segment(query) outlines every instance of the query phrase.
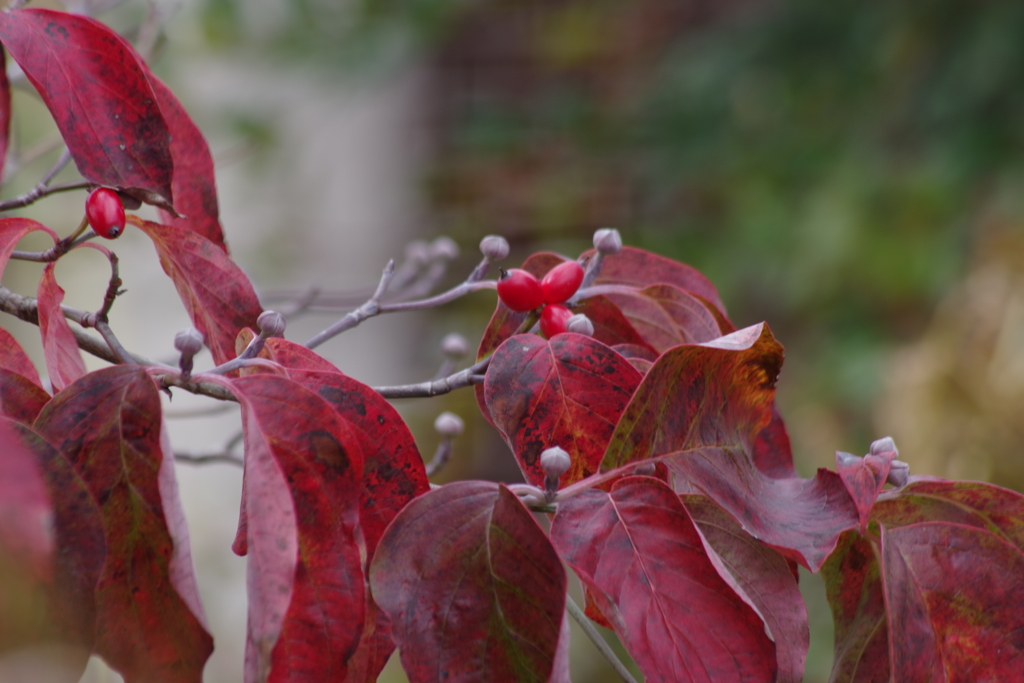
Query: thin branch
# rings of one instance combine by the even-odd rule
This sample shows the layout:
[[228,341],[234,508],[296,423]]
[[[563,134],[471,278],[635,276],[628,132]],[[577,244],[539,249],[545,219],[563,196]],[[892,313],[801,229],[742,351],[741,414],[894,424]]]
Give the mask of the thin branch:
[[40,181],[33,189],[18,197],[4,201],[0,201],[0,211],[23,207],[31,204],[45,196],[58,192],[89,187],[90,183],[82,181],[52,188],[48,186],[55,176],[70,162],[71,158],[69,151],[65,148],[58,160],[47,172]]
[[453,452],[453,439],[450,437],[442,437],[430,462],[426,464],[425,468],[427,477],[431,477],[438,473],[448,462]]
[[108,322],[104,319],[95,321],[95,327],[100,333],[104,340],[118,359],[118,364],[124,364],[128,365],[135,364],[131,353],[124,348],[114,334],[110,327]]
[[[98,235],[90,229],[87,233],[79,235],[73,242],[68,243],[67,238],[60,240],[52,247],[44,251],[39,252],[13,251],[10,256],[11,259],[16,260],[45,263],[56,261],[66,253],[78,246],[89,241]],[[84,219],[82,223],[88,223]]]
[[636,680],[581,609],[570,596],[566,594],[566,607],[569,613],[602,654],[626,683],[637,683]]
[[[162,387],[179,387],[191,393],[228,401],[237,401],[229,391],[218,384],[210,382],[201,382],[183,380],[176,369],[136,354],[129,354],[132,362],[137,365],[157,368],[167,372],[155,376]],[[38,325],[38,303],[36,299],[18,294],[0,285],[0,310],[32,324]],[[71,328],[80,349],[112,364],[121,364],[121,361],[105,342],[79,329]],[[62,305],[62,311],[66,317],[80,324],[93,314]]]
[[175,453],[174,457],[176,461],[199,465],[201,464],[224,463],[240,466],[244,466],[244,460],[236,455],[226,453],[197,455],[182,453]]
[[395,270],[394,260],[390,260],[384,269],[377,288],[372,297],[359,307],[345,316],[339,321],[316,335],[305,343],[306,347],[312,349],[343,332],[356,326],[366,319],[379,313],[379,301],[394,276]]
[[484,374],[490,362],[490,356],[473,365],[459,372],[440,379],[413,384],[393,386],[374,387],[373,390],[385,398],[391,399],[402,398],[422,398],[435,396],[448,393],[454,390],[483,383],[484,379]]

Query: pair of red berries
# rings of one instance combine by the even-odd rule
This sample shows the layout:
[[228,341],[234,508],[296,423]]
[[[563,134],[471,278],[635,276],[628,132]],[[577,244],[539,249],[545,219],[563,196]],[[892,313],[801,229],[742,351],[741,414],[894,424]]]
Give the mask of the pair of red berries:
[[88,197],[85,205],[86,217],[90,225],[96,234],[107,239],[114,239],[124,231],[126,220],[124,208],[119,196],[114,190],[102,187],[94,190]]
[[497,286],[498,296],[506,306],[514,311],[527,312],[547,303],[540,317],[541,332],[549,338],[566,331],[567,321],[573,314],[569,309],[561,305],[576,293],[584,278],[584,269],[577,261],[568,261],[555,267],[540,280],[530,273],[520,269],[503,271]]

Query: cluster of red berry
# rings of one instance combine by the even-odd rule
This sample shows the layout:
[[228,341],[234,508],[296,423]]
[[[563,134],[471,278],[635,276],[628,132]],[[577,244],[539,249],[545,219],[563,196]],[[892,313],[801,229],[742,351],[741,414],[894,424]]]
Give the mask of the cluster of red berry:
[[530,273],[522,269],[503,270],[497,286],[498,296],[506,307],[518,312],[526,312],[544,305],[540,320],[541,331],[549,339],[558,334],[566,332],[568,319],[573,316],[572,311],[562,304],[574,295],[579,288],[584,278],[584,269],[577,261],[568,261],[555,267],[540,280]]

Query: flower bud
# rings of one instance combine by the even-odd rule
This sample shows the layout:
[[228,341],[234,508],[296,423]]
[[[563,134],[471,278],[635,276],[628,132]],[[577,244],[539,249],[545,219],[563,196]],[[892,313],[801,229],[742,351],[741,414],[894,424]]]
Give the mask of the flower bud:
[[441,435],[449,438],[458,436],[464,432],[464,422],[459,416],[451,412],[446,411],[442,413],[435,419],[434,426],[435,430]]
[[450,333],[443,338],[441,344],[441,349],[444,355],[457,360],[466,356],[469,352],[468,342],[463,335],[456,333]]
[[907,483],[909,476],[909,465],[903,461],[893,460],[890,465],[888,476],[886,481],[897,488],[901,488]]
[[434,240],[430,245],[430,254],[432,259],[450,261],[456,259],[459,254],[459,247],[452,239],[446,236],[441,236]]
[[878,455],[887,452],[894,452],[898,458],[898,450],[892,437],[887,436],[871,443],[869,451],[871,455]]
[[480,243],[480,251],[489,262],[498,261],[507,257],[509,253],[510,249],[508,242],[504,237],[496,235],[490,235],[483,238]]
[[174,338],[174,346],[182,355],[193,356],[198,353],[203,348],[204,342],[202,334],[194,328],[188,328],[177,333]]
[[595,231],[593,238],[593,244],[596,250],[603,255],[612,255],[621,251],[623,245],[621,236],[617,229],[611,228],[605,228]]
[[575,314],[568,319],[566,323],[566,328],[567,332],[579,334],[590,337],[594,336],[594,328],[593,324],[585,314]]
[[431,252],[430,245],[426,242],[422,240],[415,240],[406,244],[405,251],[405,257],[408,261],[419,264],[425,264],[431,259]]
[[542,452],[540,458],[540,463],[542,468],[548,476],[555,477],[559,477],[567,472],[570,468],[572,463],[570,455],[566,451],[559,447],[555,446],[547,449]]
[[836,453],[836,458],[837,466],[851,466],[857,463],[861,460],[861,457],[850,453],[838,451]]
[[283,336],[287,325],[286,320],[282,314],[271,310],[266,310],[257,318],[257,324],[263,334],[269,337],[279,337]]

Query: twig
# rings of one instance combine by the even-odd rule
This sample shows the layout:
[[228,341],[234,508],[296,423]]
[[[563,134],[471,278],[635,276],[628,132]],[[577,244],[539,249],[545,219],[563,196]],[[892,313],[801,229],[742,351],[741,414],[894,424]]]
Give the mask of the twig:
[[131,353],[124,348],[114,334],[105,318],[95,322],[95,327],[100,333],[104,340],[118,359],[118,363],[130,365],[135,364]]
[[89,231],[79,236],[72,242],[69,245],[66,238],[59,241],[52,247],[44,251],[40,252],[13,251],[10,256],[11,259],[45,263],[56,261],[66,253],[78,246],[87,242],[97,236],[94,231]]
[[176,461],[186,462],[192,464],[226,463],[238,466],[244,466],[244,462],[242,458],[228,453],[212,454],[197,455],[182,453],[175,453],[174,457]]
[[379,313],[379,302],[395,274],[395,266],[393,258],[388,263],[384,269],[377,288],[372,297],[359,307],[345,316],[339,321],[316,335],[305,343],[306,347],[312,349],[343,332],[356,326],[364,320]]
[[438,473],[448,462],[453,452],[453,439],[449,437],[444,437],[440,441],[430,462],[426,464],[425,468],[427,477],[431,477]]
[[[157,374],[153,377],[164,387],[179,387],[191,393],[229,401],[236,401],[235,397],[226,389],[218,384],[210,382],[182,380],[177,369],[136,354],[128,354],[134,364],[153,368],[158,372],[162,371],[166,374]],[[0,310],[32,324],[38,325],[38,303],[36,299],[18,294],[0,285]],[[102,339],[98,339],[79,329],[71,328],[79,348],[96,357],[113,364],[121,364],[121,360]],[[92,314],[62,304],[62,311],[66,317],[79,323]]]
[[376,387],[372,389],[385,398],[393,399],[400,398],[418,398],[431,397],[448,393],[456,389],[484,383],[484,374],[490,362],[490,356],[459,372],[437,380],[405,385]]
[[0,211],[23,207],[31,204],[45,196],[58,192],[89,187],[90,183],[84,181],[50,188],[49,184],[58,173],[70,162],[71,158],[69,151],[65,148],[63,153],[33,189],[18,197],[4,201],[0,201]]
[[636,680],[581,609],[570,596],[566,594],[566,607],[569,613],[612,666],[626,683],[637,683]]

